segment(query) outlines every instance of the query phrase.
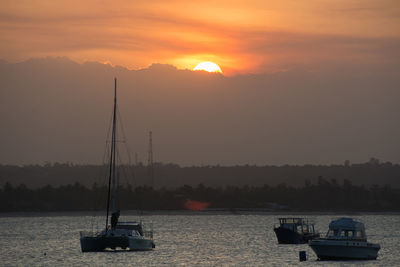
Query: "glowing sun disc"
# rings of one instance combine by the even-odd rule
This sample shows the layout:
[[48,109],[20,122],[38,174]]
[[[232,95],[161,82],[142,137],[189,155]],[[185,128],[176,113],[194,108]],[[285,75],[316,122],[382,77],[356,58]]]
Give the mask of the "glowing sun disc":
[[193,69],[194,71],[199,70],[203,70],[209,72],[213,72],[222,73],[222,71],[220,67],[216,64],[212,62],[206,61],[208,62],[202,62],[200,63]]

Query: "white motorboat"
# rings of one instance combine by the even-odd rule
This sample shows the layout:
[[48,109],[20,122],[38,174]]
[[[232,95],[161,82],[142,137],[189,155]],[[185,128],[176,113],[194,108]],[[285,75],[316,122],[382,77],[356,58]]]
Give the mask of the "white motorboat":
[[363,223],[356,221],[351,218],[342,218],[332,221],[329,225],[329,230],[326,235],[326,237],[309,241],[309,245],[320,260],[372,260],[377,258],[380,247],[381,245],[367,242],[367,237],[365,232],[365,228]]
[[[109,169],[108,192],[107,200],[106,221],[105,228],[100,232],[80,232],[80,240],[82,252],[100,252],[109,249],[115,250],[118,249],[135,251],[138,250],[150,250],[155,248],[152,229],[149,231],[144,231],[143,226],[141,222],[118,222],[120,213],[117,207],[116,195],[118,186],[117,181],[116,155],[117,155],[116,137],[117,125],[116,127],[117,104],[117,82],[115,78],[114,103],[112,129],[112,136]],[[111,218],[109,215],[111,210]],[[109,216],[110,218],[110,225],[109,222]]]

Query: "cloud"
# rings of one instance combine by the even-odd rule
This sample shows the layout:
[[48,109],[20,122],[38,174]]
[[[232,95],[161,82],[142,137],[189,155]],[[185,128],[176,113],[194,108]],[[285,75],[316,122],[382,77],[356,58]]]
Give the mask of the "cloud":
[[384,61],[398,62],[398,58],[395,54],[399,46],[398,17],[393,15],[393,2],[365,1],[346,1],[346,5],[336,1],[326,3],[322,5],[315,2],[293,6],[290,2],[275,3],[254,1],[245,5],[238,3],[217,3],[206,2],[202,4],[176,1],[166,3],[160,2],[121,1],[114,5],[100,4],[96,1],[75,1],[73,5],[64,5],[64,1],[43,1],[39,3],[30,2],[15,4],[5,1],[0,16],[0,56],[14,62],[32,57],[53,56],[67,56],[79,62],[90,61],[107,61],[133,69],[143,68],[155,62],[174,64],[180,68],[193,68],[199,61],[214,60],[221,65],[226,74],[231,75],[237,73],[257,73],[280,70],[284,66],[296,66],[300,64],[316,64],[334,62],[357,62],[365,64],[374,64]]
[[227,76],[180,70],[170,65],[155,64],[146,69],[134,70],[97,63],[78,64],[66,58],[46,58],[17,63],[0,63],[0,74],[3,86],[0,94],[0,121],[5,125],[0,133],[0,163],[41,163],[48,161],[87,163],[100,163],[112,106],[113,78],[118,77],[119,107],[127,139],[132,152],[137,152],[141,161],[146,160],[148,131],[152,129],[155,161],[173,162],[185,165],[216,164],[268,164],[341,163],[347,159],[353,162],[363,162],[371,157],[397,162],[400,149],[398,139],[400,132],[398,121],[400,95],[398,88],[400,72],[390,64],[376,65],[323,65],[316,69],[299,68],[268,74]]

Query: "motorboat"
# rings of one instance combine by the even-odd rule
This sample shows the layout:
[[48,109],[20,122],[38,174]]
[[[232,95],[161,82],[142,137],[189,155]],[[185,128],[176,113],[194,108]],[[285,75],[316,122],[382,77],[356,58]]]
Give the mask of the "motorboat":
[[362,222],[355,221],[351,218],[341,218],[331,222],[329,225],[329,229],[325,238],[318,239],[309,241],[309,245],[320,260],[373,260],[377,258],[381,245],[367,242],[367,238],[364,225]]
[[309,222],[308,219],[302,218],[279,218],[279,226],[276,225],[274,228],[274,231],[277,237],[279,244],[302,244],[306,243],[310,240],[320,237],[319,233],[315,232],[314,224]]

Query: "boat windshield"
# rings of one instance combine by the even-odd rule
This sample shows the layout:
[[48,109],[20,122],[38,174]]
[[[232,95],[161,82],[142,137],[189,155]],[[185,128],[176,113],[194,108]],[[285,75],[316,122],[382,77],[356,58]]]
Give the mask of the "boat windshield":
[[362,232],[361,231],[351,230],[344,230],[334,229],[330,229],[327,234],[326,237],[329,238],[334,238],[353,239],[363,239],[364,237]]
[[139,232],[136,230],[132,230],[130,235],[135,236],[140,236]]
[[297,232],[299,232],[308,233],[309,231],[309,226],[307,225],[298,225],[297,228]]
[[357,231],[356,234],[356,238],[360,239],[365,238],[365,237],[361,231]]
[[343,238],[353,238],[354,234],[355,233],[351,230],[342,230],[340,236]]
[[330,229],[327,234],[326,236],[329,238],[330,237],[337,237],[338,233],[338,230],[337,229],[331,230],[333,229]]

